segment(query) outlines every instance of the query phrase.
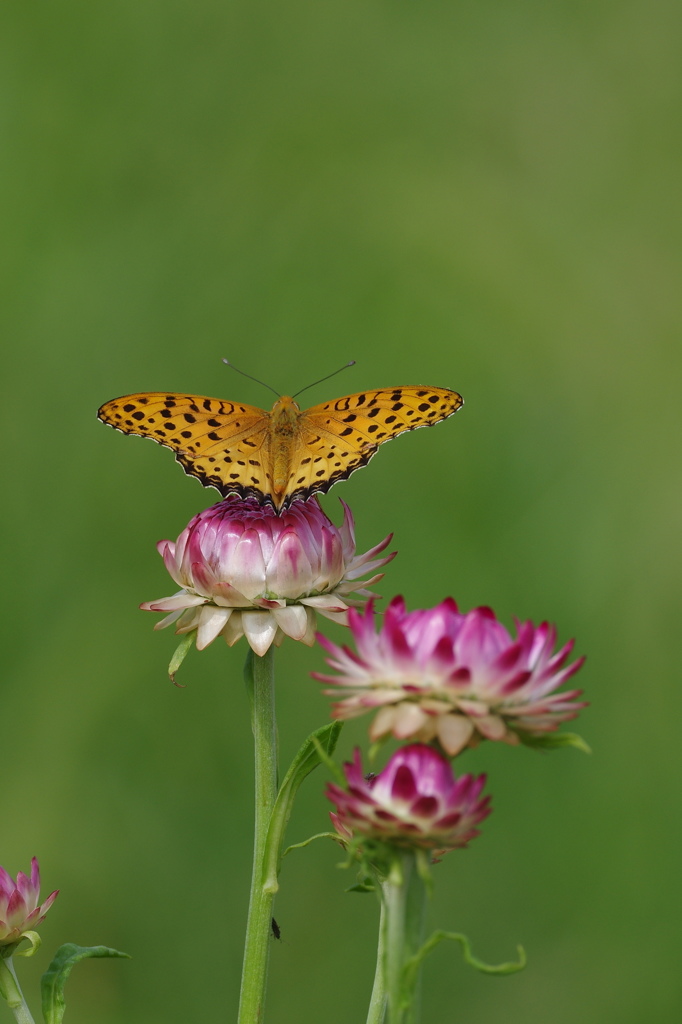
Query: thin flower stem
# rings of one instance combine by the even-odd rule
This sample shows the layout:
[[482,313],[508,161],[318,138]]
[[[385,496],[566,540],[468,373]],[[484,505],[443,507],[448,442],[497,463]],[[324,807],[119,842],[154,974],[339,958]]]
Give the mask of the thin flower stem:
[[383,898],[381,904],[378,940],[376,968],[372,993],[368,1010],[367,1024],[384,1024],[386,1011],[385,959],[385,908]]
[[396,853],[391,870],[382,885],[384,912],[384,936],[385,976],[388,1016],[388,1024],[418,1024],[420,1015],[419,998],[419,972],[414,977],[414,981],[408,985],[404,970],[405,964],[421,948],[426,901],[426,888],[417,868],[415,851],[406,850]]
[[253,867],[243,966],[238,1024],[262,1024],[264,1012],[271,930],[273,894],[266,892],[263,883],[263,858],[268,827],[277,792],[277,734],[275,716],[274,677],[274,653],[272,648],[261,658],[250,652],[245,667],[245,676],[251,699],[251,711],[255,758],[255,819]]
[[34,1019],[26,1003],[18,981],[11,956],[0,960],[0,989],[14,1015],[17,1024],[35,1024]]

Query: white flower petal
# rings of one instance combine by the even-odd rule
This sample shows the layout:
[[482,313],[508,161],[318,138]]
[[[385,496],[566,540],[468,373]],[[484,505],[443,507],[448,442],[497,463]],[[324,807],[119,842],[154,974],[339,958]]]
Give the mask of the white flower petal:
[[[324,609],[316,609],[320,614],[332,622],[336,622],[344,626],[348,626],[348,610],[340,611],[328,611]],[[314,614],[313,609],[307,609],[312,613]]]
[[294,604],[279,608],[272,608],[272,615],[277,624],[285,634],[296,640],[302,640],[306,633],[308,628],[308,619],[305,608],[299,604]]
[[318,595],[302,598],[300,603],[320,611],[328,611],[339,612],[347,610],[348,605],[335,594],[330,594],[326,595]]
[[405,702],[396,706],[397,715],[394,722],[393,731],[394,736],[399,739],[404,739],[412,735],[420,729],[427,721],[428,717],[418,704],[409,702]]
[[150,602],[146,602],[140,605],[141,610],[161,611],[170,612],[178,609],[182,610],[200,605],[206,603],[206,598],[196,595],[189,594],[184,591],[171,597],[155,600]]
[[436,731],[440,742],[443,748],[449,755],[454,756],[465,747],[474,732],[474,728],[470,720],[463,716],[450,714],[439,716],[436,720]]
[[506,734],[507,730],[506,725],[502,718],[496,715],[490,715],[473,719],[473,723],[478,731],[487,738],[493,740],[502,740]]
[[242,618],[242,612],[238,610],[233,612],[223,629],[222,634],[228,646],[233,646],[244,634]]
[[301,638],[303,643],[310,647],[314,645],[316,638],[316,615],[314,610],[310,608],[306,608],[307,622],[307,627],[305,635]]
[[397,715],[397,708],[394,706],[383,706],[372,721],[369,732],[371,740],[376,740],[391,732]]
[[254,611],[248,610],[241,613],[243,630],[250,645],[256,654],[262,657],[267,651],[273,642],[277,631],[277,625],[272,613],[268,611]]
[[154,624],[154,630],[159,630],[164,628],[169,625],[173,622],[177,620],[182,614],[182,609],[173,612],[166,616],[161,620]]
[[178,621],[175,632],[178,634],[184,634],[189,632],[198,627],[202,616],[203,607],[199,607],[185,610]]
[[220,608],[213,606],[206,606],[202,609],[201,620],[198,629],[196,641],[196,646],[198,650],[202,650],[214,641],[226,624],[232,613],[232,609],[226,608]]
[[464,698],[455,701],[459,708],[465,715],[469,715],[474,718],[481,718],[489,715],[491,711],[487,703],[473,699]]

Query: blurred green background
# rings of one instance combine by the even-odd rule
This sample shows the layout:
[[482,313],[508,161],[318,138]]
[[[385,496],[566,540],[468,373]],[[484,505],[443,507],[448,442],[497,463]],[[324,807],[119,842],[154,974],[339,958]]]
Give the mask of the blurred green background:
[[[136,605],[174,591],[153,546],[218,497],[183,474],[168,451],[108,430],[94,419],[101,402],[131,391],[172,389],[271,406],[272,395],[222,366],[221,355],[287,393],[356,358],[356,368],[306,394],[309,404],[370,387],[423,382],[457,388],[467,403],[454,420],[401,438],[323,500],[338,523],[341,496],[352,504],[362,551],[392,530],[399,554],[379,589],[422,607],[452,593],[464,608],[490,603],[501,617],[550,618],[589,660],[580,678],[591,704],[578,723],[594,754],[482,748],[459,766],[488,771],[495,810],[476,843],[439,866],[432,924],[468,932],[480,957],[504,961],[521,941],[531,960],[523,975],[499,979],[475,975],[452,948],[439,948],[426,967],[424,1023],[631,1024],[680,1021],[679,619],[680,417],[680,6],[671,0],[459,3],[428,0],[174,2],[66,0],[53,4],[7,0],[0,16],[2,184],[3,658],[0,692],[4,740],[0,860],[13,873],[40,856],[45,888],[62,892],[42,930],[44,949],[20,967],[29,989],[59,942],[108,943],[133,954],[132,962],[87,962],[69,980],[68,1020],[101,1024],[164,1024],[235,1019],[251,847],[251,744],[241,672],[245,650],[218,644],[186,661],[179,690],[164,675],[175,640]],[[276,912],[284,940],[273,947],[268,1024],[348,1024],[364,1020],[373,971],[377,907],[371,897],[348,895],[337,848],[320,842],[286,860]],[[328,702],[307,673],[323,666],[322,652],[288,642],[277,657],[282,763],[328,714]],[[291,843],[326,827],[320,771],[306,784],[289,829]],[[343,756],[367,735],[361,719],[343,734]]]

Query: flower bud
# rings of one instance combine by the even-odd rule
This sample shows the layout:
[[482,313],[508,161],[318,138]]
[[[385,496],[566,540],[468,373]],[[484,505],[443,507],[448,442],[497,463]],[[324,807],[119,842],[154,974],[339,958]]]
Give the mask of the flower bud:
[[0,866],[0,947],[14,945],[19,942],[25,933],[35,928],[44,918],[59,892],[53,891],[42,905],[38,905],[40,886],[39,864],[35,856],[31,862],[31,873],[29,878],[22,871],[17,874],[16,883],[4,868]]
[[481,799],[480,794],[485,782],[485,776],[464,775],[456,780],[448,760],[431,747],[421,744],[414,744],[397,750],[379,775],[364,775],[359,749],[355,751],[353,762],[344,764],[348,790],[329,783],[326,794],[338,809],[331,816],[339,834],[345,840],[356,834],[395,845],[445,852],[463,846],[480,833],[475,826],[490,813],[489,796]]

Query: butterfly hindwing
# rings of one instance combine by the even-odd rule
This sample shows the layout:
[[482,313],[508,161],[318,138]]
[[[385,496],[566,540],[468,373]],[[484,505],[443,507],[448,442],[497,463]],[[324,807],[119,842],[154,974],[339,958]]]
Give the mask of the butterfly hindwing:
[[195,476],[206,486],[214,486],[224,495],[235,491],[244,495],[256,493],[261,498],[269,492],[268,469],[263,463],[261,450],[268,431],[269,413],[254,406],[200,396],[163,392],[132,394],[108,402],[97,412],[100,419],[123,432],[150,438],[175,451],[177,460],[188,474]]

